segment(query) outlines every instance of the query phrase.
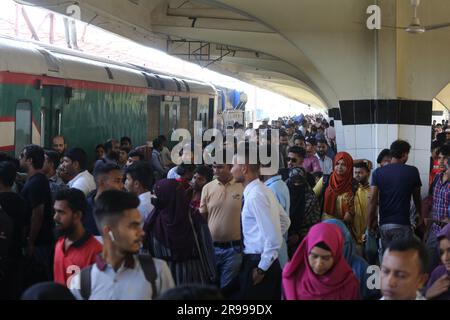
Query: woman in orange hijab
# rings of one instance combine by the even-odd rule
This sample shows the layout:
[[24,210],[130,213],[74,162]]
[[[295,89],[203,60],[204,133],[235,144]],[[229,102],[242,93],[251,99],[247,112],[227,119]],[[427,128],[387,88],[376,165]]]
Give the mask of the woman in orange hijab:
[[326,189],[324,190],[326,184],[323,177],[314,188],[315,195],[323,199],[323,211],[322,220],[333,219],[337,219],[342,220],[348,224],[352,222],[355,214],[354,207],[354,195],[352,190],[353,172],[353,159],[347,152],[341,152],[336,155],[334,162],[334,171],[328,178],[328,183]]

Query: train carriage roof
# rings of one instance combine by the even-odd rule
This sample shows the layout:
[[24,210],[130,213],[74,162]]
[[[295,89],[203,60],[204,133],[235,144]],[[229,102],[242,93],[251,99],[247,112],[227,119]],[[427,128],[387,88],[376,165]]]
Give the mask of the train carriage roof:
[[28,74],[43,75],[59,78],[88,81],[145,88],[151,88],[155,90],[162,90],[176,92],[191,92],[193,93],[215,95],[215,89],[212,85],[198,81],[178,79],[170,76],[153,73],[148,69],[144,69],[139,67],[107,60],[71,50],[55,48],[48,45],[25,41],[16,40],[6,37],[0,37],[0,71],[4,71]]

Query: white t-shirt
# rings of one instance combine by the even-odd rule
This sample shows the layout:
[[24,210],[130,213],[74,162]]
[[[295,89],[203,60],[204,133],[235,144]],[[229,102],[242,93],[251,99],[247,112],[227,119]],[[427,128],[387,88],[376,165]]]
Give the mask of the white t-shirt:
[[77,189],[83,192],[86,196],[93,191],[96,190],[96,186],[94,178],[87,170],[82,172],[81,172],[74,178],[68,183],[68,187]]
[[138,208],[142,216],[144,221],[146,221],[148,216],[151,214],[154,208],[153,204],[151,203],[151,199],[154,197],[151,192],[147,192],[139,195],[140,204]]

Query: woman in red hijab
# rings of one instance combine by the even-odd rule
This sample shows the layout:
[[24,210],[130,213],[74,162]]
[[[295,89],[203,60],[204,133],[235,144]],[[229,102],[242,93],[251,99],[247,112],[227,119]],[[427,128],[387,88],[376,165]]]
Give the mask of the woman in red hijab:
[[312,227],[298,248],[292,259],[285,267],[283,271],[283,289],[284,295],[287,300],[360,300],[359,283],[351,268],[347,263],[343,255],[344,241],[341,231],[336,225],[325,223],[319,223]]
[[321,197],[323,194],[323,211],[322,220],[333,219],[339,219],[351,225],[355,214],[354,207],[354,195],[352,190],[353,176],[353,159],[347,152],[341,152],[336,155],[334,162],[334,170],[328,179],[328,184],[325,190],[322,190],[325,188],[324,177],[319,181],[314,189],[316,196]]

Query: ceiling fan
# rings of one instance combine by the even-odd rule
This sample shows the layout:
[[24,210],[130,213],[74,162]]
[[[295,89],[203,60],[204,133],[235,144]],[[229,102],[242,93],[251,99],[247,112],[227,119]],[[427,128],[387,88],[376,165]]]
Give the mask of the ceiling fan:
[[[422,26],[420,20],[418,16],[418,8],[420,5],[420,0],[411,0],[411,5],[413,8],[413,16],[410,24],[406,27],[383,26],[382,27],[390,29],[399,29],[404,30],[409,33],[412,34],[421,34],[427,32],[425,31],[430,31],[445,28],[450,27],[450,22],[430,25],[426,26]],[[363,24],[364,23],[356,22],[359,24]]]
[[420,20],[418,16],[418,8],[420,4],[420,0],[411,0],[411,4],[413,8],[414,14],[412,18],[412,20],[409,26],[407,27],[400,27],[400,29],[404,29],[407,32],[413,34],[421,34],[427,31],[435,30],[443,28],[450,27],[450,23],[444,23],[425,26],[422,26]]

